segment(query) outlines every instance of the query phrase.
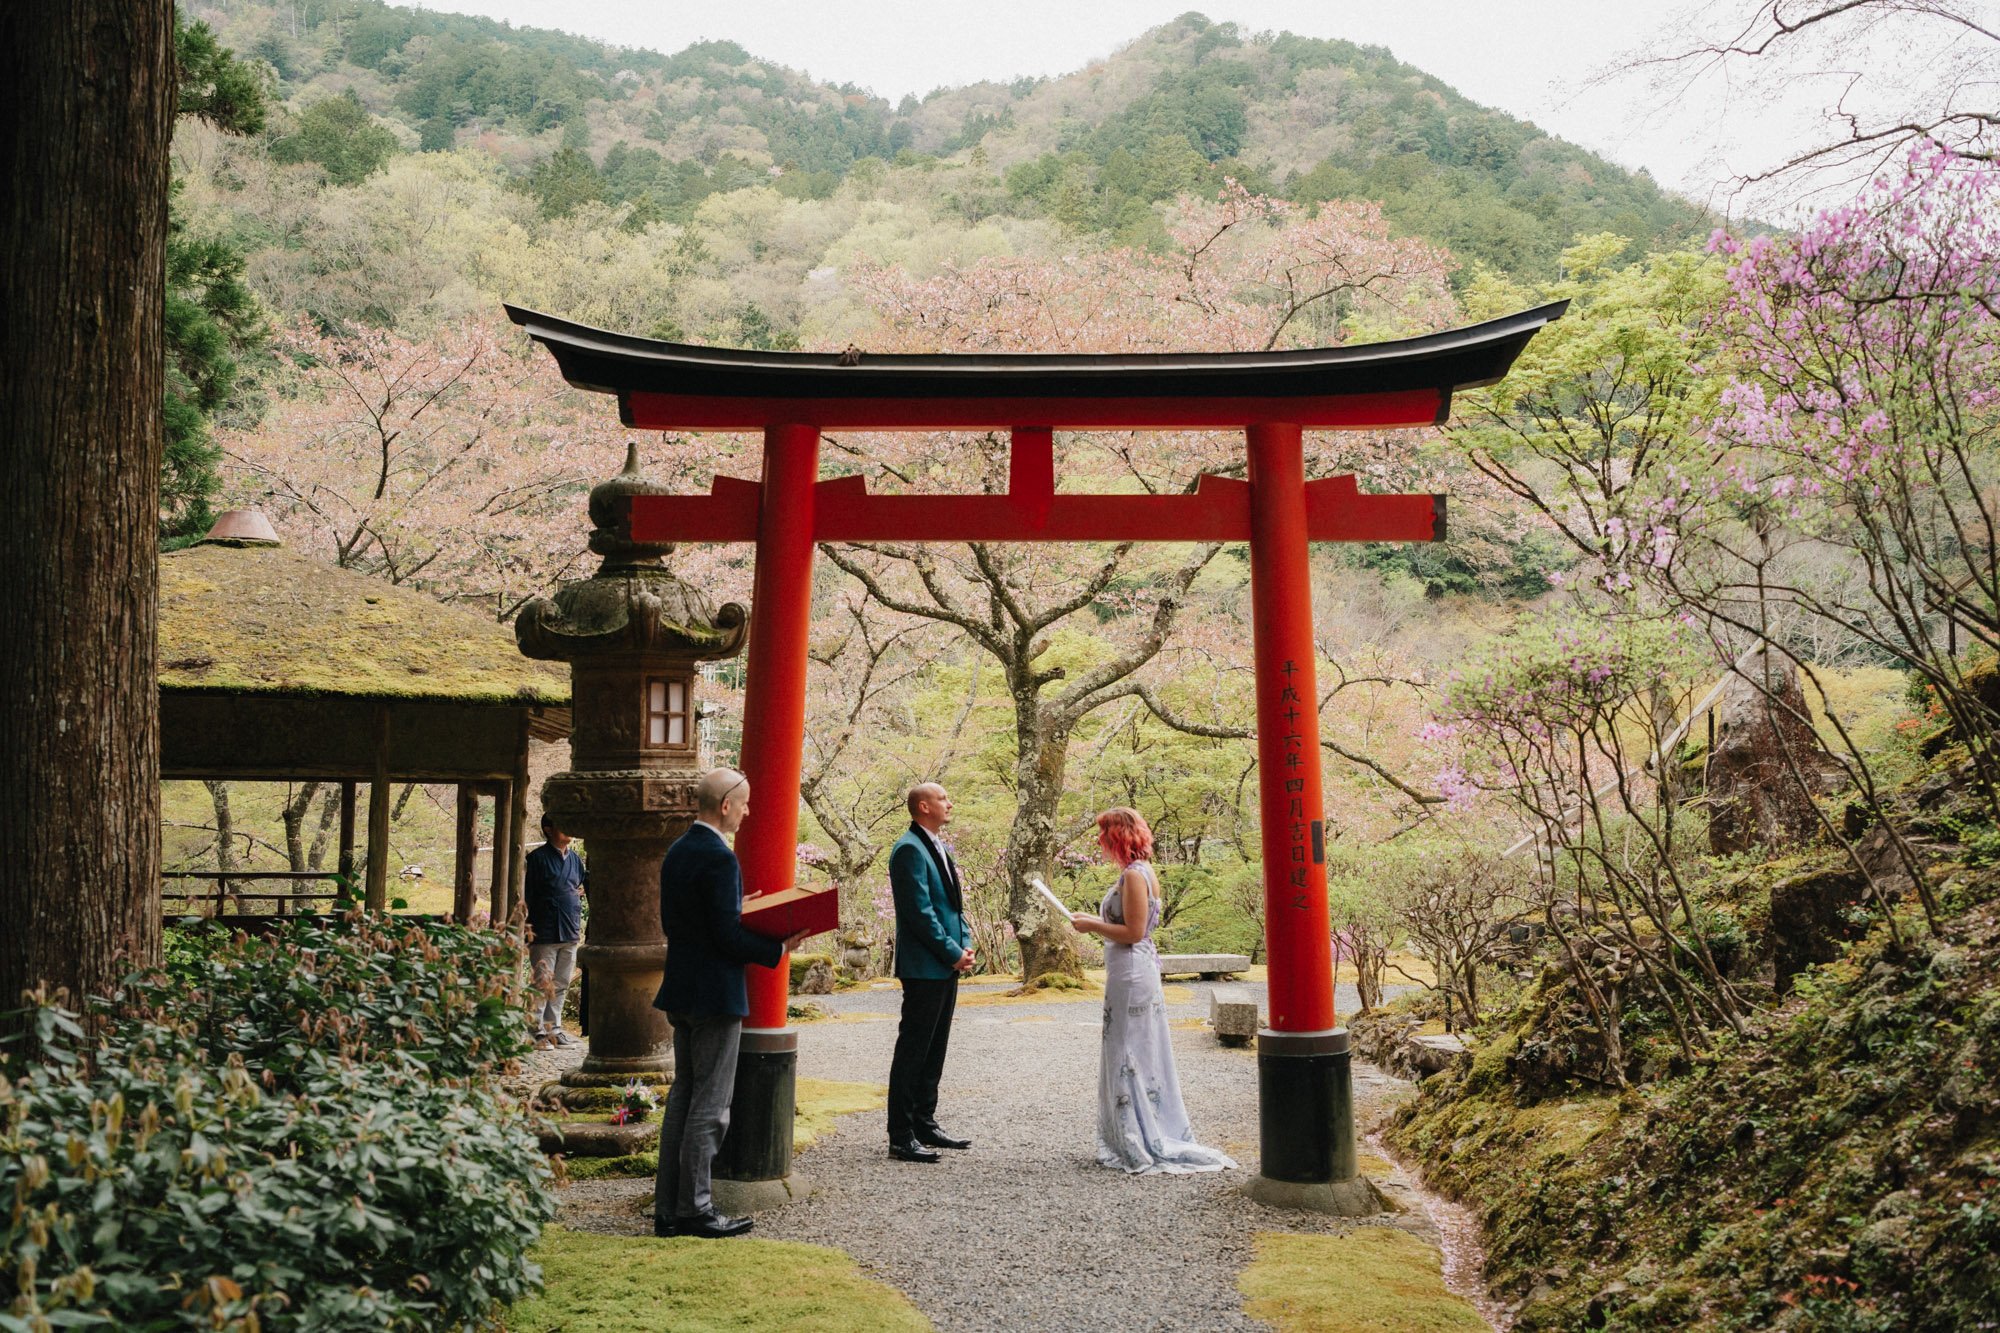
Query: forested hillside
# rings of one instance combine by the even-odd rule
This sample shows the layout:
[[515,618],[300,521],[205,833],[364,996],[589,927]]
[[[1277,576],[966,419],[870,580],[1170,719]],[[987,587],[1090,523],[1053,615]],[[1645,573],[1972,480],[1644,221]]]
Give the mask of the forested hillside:
[[[1241,30],[1191,12],[1083,70],[1055,79],[979,84],[890,103],[854,86],[821,84],[726,42],[703,43],[673,54],[614,48],[564,34],[359,0],[296,0],[282,5],[213,0],[189,6],[239,52],[268,64],[296,120],[280,138],[294,158],[320,161],[345,184],[394,151],[476,147],[500,160],[550,214],[596,199],[630,206],[629,226],[657,217],[684,219],[709,195],[762,185],[790,198],[826,198],[860,164],[970,164],[948,201],[969,223],[993,213],[1051,219],[1066,230],[1159,249],[1166,241],[1157,206],[1185,191],[1211,193],[1227,177],[1299,202],[1360,198],[1381,201],[1394,226],[1519,277],[1551,277],[1558,254],[1577,234],[1613,230],[1643,249],[1684,241],[1703,228],[1699,211],[1653,184],[1501,112],[1478,106],[1380,47]],[[389,132],[359,158],[324,130],[357,108]]]

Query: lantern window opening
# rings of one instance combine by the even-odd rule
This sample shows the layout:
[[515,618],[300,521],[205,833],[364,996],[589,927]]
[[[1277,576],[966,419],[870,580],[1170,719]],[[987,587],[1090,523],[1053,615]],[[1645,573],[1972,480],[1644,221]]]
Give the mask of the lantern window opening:
[[668,677],[648,677],[645,686],[645,721],[644,744],[646,748],[683,748],[688,745],[691,733],[688,684],[687,680]]

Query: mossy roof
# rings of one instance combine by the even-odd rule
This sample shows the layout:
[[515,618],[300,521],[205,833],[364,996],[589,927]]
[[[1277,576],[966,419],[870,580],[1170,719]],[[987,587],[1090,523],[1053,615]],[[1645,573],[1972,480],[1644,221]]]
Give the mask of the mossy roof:
[[469,610],[440,602],[424,593],[307,558],[284,547],[207,542],[161,556],[159,603],[160,688],[169,691],[567,706],[570,700],[568,671],[560,665],[530,660],[519,654],[511,629]]

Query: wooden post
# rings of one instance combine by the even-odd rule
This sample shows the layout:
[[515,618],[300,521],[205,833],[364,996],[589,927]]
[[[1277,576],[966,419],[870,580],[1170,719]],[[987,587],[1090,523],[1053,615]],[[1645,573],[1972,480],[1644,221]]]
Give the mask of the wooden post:
[[387,909],[387,891],[391,784],[389,770],[390,715],[387,704],[379,706],[377,738],[370,792],[365,906],[372,913]]
[[461,924],[468,922],[475,904],[475,883],[477,794],[475,788],[466,781],[457,784],[456,821],[456,841],[452,911],[454,919]]
[[506,850],[509,840],[509,813],[511,805],[510,783],[502,782],[493,785],[491,789],[494,803],[494,821],[490,884],[490,922],[494,929],[505,929],[508,908],[507,899],[507,876],[510,863]]
[[[525,887],[525,851],[529,773],[530,719],[524,708],[520,713],[515,772],[512,782],[507,852],[509,868],[508,883],[508,907],[509,921],[523,907]],[[516,933],[525,929],[524,919]]]
[[337,868],[340,875],[351,886],[355,871],[356,811],[357,784],[349,779],[340,783],[339,840],[339,850]]

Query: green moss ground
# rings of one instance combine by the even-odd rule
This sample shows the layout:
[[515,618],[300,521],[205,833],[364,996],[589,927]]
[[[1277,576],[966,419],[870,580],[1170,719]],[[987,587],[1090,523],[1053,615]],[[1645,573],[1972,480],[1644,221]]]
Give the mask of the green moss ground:
[[880,1110],[886,1105],[886,1086],[874,1084],[802,1078],[797,1081],[797,1101],[794,1125],[794,1152],[802,1152],[811,1147],[820,1136],[830,1131],[840,1116]]
[[544,1271],[545,1295],[516,1305],[505,1318],[508,1333],[752,1333],[763,1330],[803,1333],[844,1333],[848,1330],[928,1330],[931,1326],[898,1291],[861,1276],[849,1256],[827,1247],[744,1238],[721,1243],[690,1239],[665,1240],[603,1235],[550,1227],[533,1254]]
[[1286,1333],[1475,1333],[1489,1327],[1473,1306],[1444,1287],[1439,1252],[1414,1236],[1393,1226],[1362,1226],[1341,1234],[1259,1233],[1254,1259],[1237,1279],[1247,1313]]

